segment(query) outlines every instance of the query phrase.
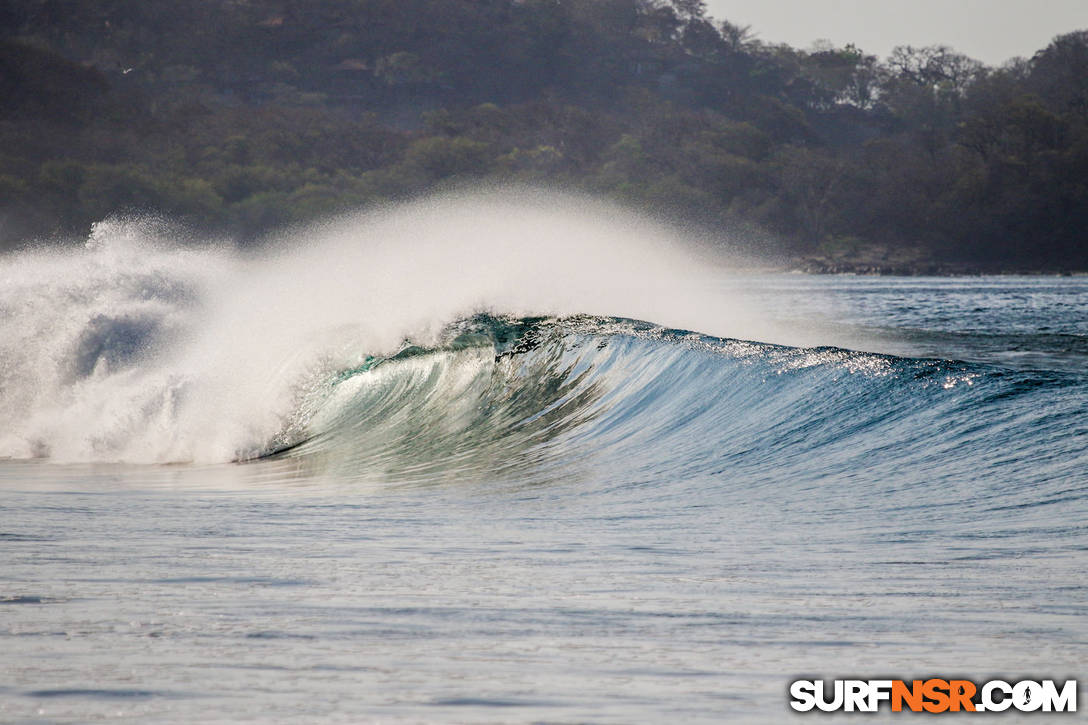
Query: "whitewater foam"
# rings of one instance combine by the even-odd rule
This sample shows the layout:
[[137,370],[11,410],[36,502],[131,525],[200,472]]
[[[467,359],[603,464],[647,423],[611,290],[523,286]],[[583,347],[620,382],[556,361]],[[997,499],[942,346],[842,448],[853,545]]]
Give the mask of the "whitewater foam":
[[195,243],[155,220],[113,220],[98,224],[83,247],[21,252],[0,261],[0,457],[48,457],[55,461],[220,462],[263,447],[287,425],[312,384],[330,371],[361,365],[368,355],[393,352],[407,340],[433,346],[445,324],[483,310],[515,315],[588,313],[638,318],[719,335],[759,339],[760,319],[722,289],[721,282],[683,234],[627,210],[567,195],[523,191],[503,193],[452,194],[292,230],[257,252],[240,252],[225,244]]

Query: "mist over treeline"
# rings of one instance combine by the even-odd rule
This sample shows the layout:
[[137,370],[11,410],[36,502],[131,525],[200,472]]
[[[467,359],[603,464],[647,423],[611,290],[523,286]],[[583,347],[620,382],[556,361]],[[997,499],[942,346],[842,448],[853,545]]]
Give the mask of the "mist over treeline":
[[947,47],[899,48],[883,60],[852,46],[817,45],[805,50],[762,42],[744,27],[709,17],[699,0],[177,0],[9,0],[0,11],[0,245],[10,248],[31,239],[78,239],[97,219],[129,211],[157,212],[246,243],[279,226],[414,196],[453,185],[522,183],[583,190],[729,232],[754,248],[825,268],[1088,270],[1088,30],[1063,34],[1033,56],[990,68]]

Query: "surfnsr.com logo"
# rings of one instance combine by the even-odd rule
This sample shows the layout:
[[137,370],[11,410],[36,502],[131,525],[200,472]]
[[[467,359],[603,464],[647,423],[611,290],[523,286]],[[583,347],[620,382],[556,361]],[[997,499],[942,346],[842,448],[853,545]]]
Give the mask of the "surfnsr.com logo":
[[799,680],[792,682],[789,689],[790,705],[794,711],[853,712],[877,712],[886,702],[894,713],[903,711],[935,713],[957,712],[1002,712],[1010,710],[1022,712],[1077,712],[1077,680],[1068,680],[1060,685],[1054,680],[1025,680],[1013,683],[995,679],[979,685],[969,680],[931,678],[926,680],[835,680],[831,683],[820,680]]

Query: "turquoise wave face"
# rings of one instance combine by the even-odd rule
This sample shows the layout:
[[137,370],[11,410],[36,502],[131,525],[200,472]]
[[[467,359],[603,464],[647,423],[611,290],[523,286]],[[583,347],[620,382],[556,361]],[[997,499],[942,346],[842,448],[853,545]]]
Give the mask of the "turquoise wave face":
[[441,345],[426,349],[409,345],[397,354],[327,374],[302,396],[288,424],[265,448],[243,457],[274,457],[290,461],[301,473],[423,484],[456,480],[509,480],[526,484],[589,479],[609,487],[663,487],[679,480],[696,489],[707,482],[791,498],[820,486],[816,506],[857,506],[910,516],[948,504],[1046,506],[1084,497],[1088,408],[1085,376],[1062,371],[1018,371],[984,364],[888,356],[833,348],[799,348],[717,338],[625,319],[589,317],[519,319],[476,315],[448,327]]

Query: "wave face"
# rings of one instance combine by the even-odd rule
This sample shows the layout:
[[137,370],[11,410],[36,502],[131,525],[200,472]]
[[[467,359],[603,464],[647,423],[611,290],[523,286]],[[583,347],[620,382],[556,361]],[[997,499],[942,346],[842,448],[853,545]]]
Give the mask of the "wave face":
[[[1046,501],[1047,487],[1082,478],[1088,445],[1086,384],[1079,328],[1042,333],[1031,366],[998,365],[984,349],[992,329],[970,334],[912,328],[888,343],[895,330],[882,327],[869,349],[924,350],[936,357],[895,356],[812,344],[813,335],[864,342],[873,320],[850,327],[774,324],[766,300],[737,290],[768,283],[756,277],[734,284],[678,247],[675,233],[623,212],[556,196],[445,198],[290,235],[270,252],[248,257],[210,245],[179,249],[171,231],[135,222],[103,223],[81,249],[25,252],[0,261],[0,456],[61,462],[222,463],[273,458],[301,475],[400,482],[457,480],[594,481],[602,485],[704,480],[800,487],[831,479],[842,484],[825,496],[844,500],[877,484],[905,506],[921,487],[953,496],[965,482],[1036,483],[1030,500]],[[941,345],[957,345],[974,363],[941,358]],[[806,291],[793,290],[790,307],[803,308]],[[1047,368],[1034,365],[1048,355],[1061,363]],[[1008,333],[1034,339],[1028,328]]]
[[[758,484],[804,490],[829,479],[841,485],[820,491],[820,505],[848,505],[851,495],[863,496],[866,508],[881,508],[889,502],[910,508],[919,492],[941,491],[951,505],[960,486],[983,479],[997,497],[1003,486],[1030,482],[1032,502],[1070,495],[1068,485],[1084,475],[1087,407],[1084,378],[1064,372],[1014,371],[980,364],[894,357],[832,348],[798,348],[717,338],[625,319],[594,317],[520,319],[479,315],[449,326],[442,344],[429,350],[410,346],[395,355],[329,374],[306,394],[295,419],[260,455],[292,460],[300,471],[408,482],[452,480],[504,480],[521,482],[592,481],[604,486],[656,486],[678,480],[696,485],[708,479],[735,482],[751,493]],[[884,492],[880,501],[872,501],[875,483]]]

